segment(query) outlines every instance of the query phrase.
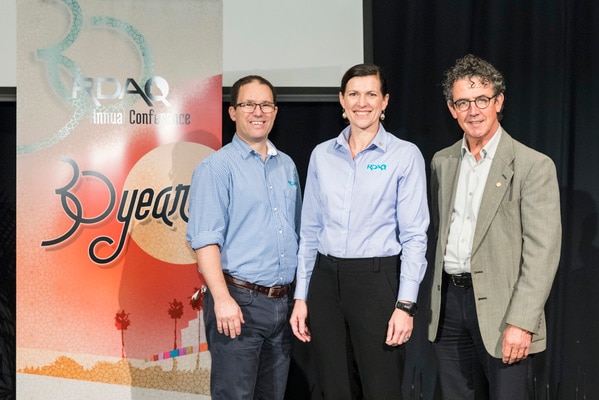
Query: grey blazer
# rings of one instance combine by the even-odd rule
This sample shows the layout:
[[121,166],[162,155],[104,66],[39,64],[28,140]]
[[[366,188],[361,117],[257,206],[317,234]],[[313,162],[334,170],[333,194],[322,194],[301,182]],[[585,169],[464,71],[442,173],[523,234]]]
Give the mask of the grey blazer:
[[[561,242],[561,224],[559,190],[555,166],[550,158],[520,143],[503,131],[488,177],[483,194],[474,235],[471,257],[471,269],[479,326],[487,353],[497,358],[502,357],[502,334],[508,323],[529,331],[533,334],[530,353],[542,352],[546,347],[546,330],[544,307],[552,286],[559,262]],[[431,305],[429,327],[429,341],[435,341],[437,335],[441,305],[441,294],[443,263],[461,158],[461,141],[436,153],[431,161],[431,175],[432,217],[437,241],[434,265],[434,276],[431,291]]]

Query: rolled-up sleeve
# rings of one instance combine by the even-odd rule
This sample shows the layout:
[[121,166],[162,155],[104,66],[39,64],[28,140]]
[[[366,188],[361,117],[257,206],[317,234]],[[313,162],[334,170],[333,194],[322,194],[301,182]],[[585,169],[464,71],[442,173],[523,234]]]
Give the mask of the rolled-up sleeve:
[[216,171],[209,162],[204,161],[194,169],[190,190],[189,207],[189,217],[186,234],[186,238],[189,243],[191,248],[195,250],[213,244],[223,247],[225,232],[227,225],[227,217],[228,191],[225,184],[228,180]]

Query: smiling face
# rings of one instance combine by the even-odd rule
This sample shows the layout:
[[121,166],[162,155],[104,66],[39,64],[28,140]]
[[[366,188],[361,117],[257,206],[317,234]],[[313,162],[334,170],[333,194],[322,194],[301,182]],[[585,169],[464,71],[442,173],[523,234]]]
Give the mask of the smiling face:
[[381,87],[381,81],[377,75],[370,75],[366,76],[357,76],[352,78],[348,81],[344,92],[339,94],[340,103],[346,114],[351,127],[352,131],[357,130],[368,131],[375,134],[378,130],[380,116],[387,106],[389,97],[388,94],[383,95]]
[[[256,106],[252,112],[245,113],[241,107],[236,107],[230,106],[228,110],[230,117],[236,124],[236,133],[242,140],[250,145],[265,142],[272,128],[277,112],[277,106],[272,113],[264,113],[261,107]],[[274,103],[273,94],[269,86],[262,84],[257,81],[253,81],[240,87],[237,99],[237,103],[246,103],[250,102],[255,104],[270,103]]]
[[492,98],[488,107],[483,109],[478,108],[473,101],[466,111],[459,111],[453,106],[453,102],[462,99],[469,100],[473,100],[481,96],[485,96],[491,99],[495,94],[492,85],[488,84],[482,84],[480,79],[476,77],[464,78],[456,81],[453,86],[453,101],[448,101],[448,107],[451,114],[456,120],[465,133],[466,139],[469,144],[485,145],[495,133],[499,127],[499,122],[498,115],[502,108],[504,97],[502,93]]

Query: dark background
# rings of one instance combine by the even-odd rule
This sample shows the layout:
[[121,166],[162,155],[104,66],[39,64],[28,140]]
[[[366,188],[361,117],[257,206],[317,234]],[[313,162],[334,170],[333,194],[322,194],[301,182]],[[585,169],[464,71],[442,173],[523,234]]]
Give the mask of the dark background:
[[16,103],[12,101],[0,101],[0,177],[1,181],[0,190],[0,399],[14,399],[15,377],[16,366],[15,361],[15,307],[16,293],[15,289],[16,271],[15,265],[16,259],[16,221],[15,208],[16,198],[15,194],[16,170]]
[[[599,26],[599,2],[580,0],[405,0],[364,2],[371,27],[364,53],[386,71],[391,99],[386,113],[385,128],[399,137],[415,143],[421,150],[428,165],[433,153],[461,138],[460,129],[447,110],[441,88],[443,73],[460,57],[469,52],[486,59],[504,74],[507,82],[503,126],[514,138],[550,156],[556,164],[562,196],[563,245],[560,266],[546,309],[549,339],[547,351],[534,357],[535,399],[599,399],[599,346],[596,341],[599,330],[599,240],[597,236],[599,192]],[[1,333],[0,364],[0,398],[10,398],[14,392],[14,208],[16,109],[14,102],[0,102],[0,122],[3,190],[0,196],[3,245],[0,249],[0,299]],[[271,138],[278,148],[294,158],[303,186],[310,152],[316,144],[336,136],[345,125],[338,102],[316,101],[312,102],[290,101],[279,103],[279,112]],[[425,311],[415,317],[415,331],[407,347],[408,357],[404,382],[407,399],[435,399],[436,370],[426,336]],[[317,399],[307,346],[297,344],[289,384],[289,399]],[[234,128],[223,103],[223,145],[231,140]],[[427,310],[428,272],[420,291],[419,308]]]

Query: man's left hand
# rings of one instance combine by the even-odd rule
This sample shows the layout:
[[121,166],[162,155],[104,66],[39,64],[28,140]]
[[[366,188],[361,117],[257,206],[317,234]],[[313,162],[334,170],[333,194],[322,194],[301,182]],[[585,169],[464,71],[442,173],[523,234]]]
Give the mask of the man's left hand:
[[532,334],[528,331],[509,324],[503,333],[502,352],[502,361],[507,364],[512,364],[520,361],[528,356],[532,339]]

